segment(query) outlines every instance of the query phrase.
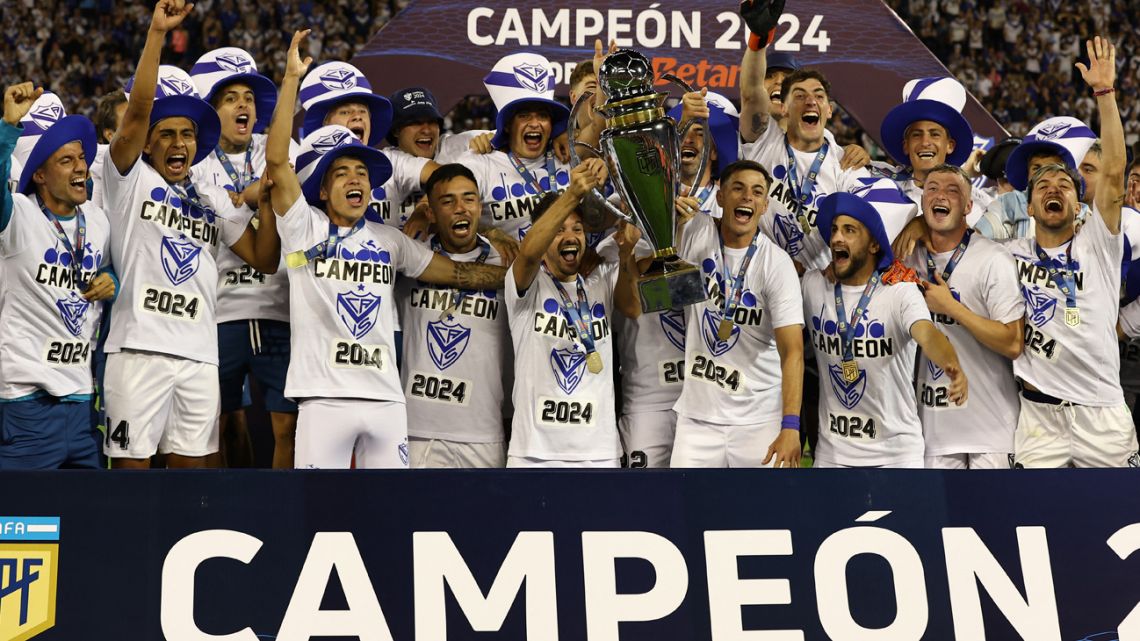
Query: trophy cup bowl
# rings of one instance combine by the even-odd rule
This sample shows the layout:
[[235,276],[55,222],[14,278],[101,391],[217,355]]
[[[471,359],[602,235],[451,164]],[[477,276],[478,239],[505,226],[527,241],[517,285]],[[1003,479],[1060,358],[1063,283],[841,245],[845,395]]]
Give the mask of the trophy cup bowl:
[[[598,150],[575,140],[577,114],[582,105],[593,99],[593,93],[584,94],[574,106],[570,119],[569,135],[572,160],[577,163],[576,145],[585,146],[604,159],[623,204],[643,231],[643,236],[654,249],[652,264],[638,280],[642,308],[645,314],[680,307],[705,300],[707,296],[700,270],[678,257],[676,249],[676,217],[674,202],[679,185],[680,143],[689,127],[699,124],[708,128],[704,118],[692,120],[681,130],[665,113],[663,103],[667,95],[653,91],[654,75],[649,60],[637,51],[624,49],[609,55],[598,71],[599,86],[605,90],[607,101],[599,110],[606,118],[606,127],[601,134]],[[711,138],[706,135],[698,166],[698,176],[702,176],[709,159]],[[583,202],[590,210],[596,210],[604,199],[599,193]],[[676,77],[665,75],[668,79],[687,91],[693,90]],[[631,218],[609,206],[623,220]],[[695,194],[700,185],[694,184],[689,195]]]

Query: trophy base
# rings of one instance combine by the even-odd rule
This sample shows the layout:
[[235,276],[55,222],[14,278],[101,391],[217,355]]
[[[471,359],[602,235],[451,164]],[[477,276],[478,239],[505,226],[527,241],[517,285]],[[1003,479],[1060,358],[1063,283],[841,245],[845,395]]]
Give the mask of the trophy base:
[[707,296],[702,275],[697,267],[687,263],[674,254],[661,258],[655,259],[647,271],[637,280],[643,313],[652,313],[685,306],[706,300]]

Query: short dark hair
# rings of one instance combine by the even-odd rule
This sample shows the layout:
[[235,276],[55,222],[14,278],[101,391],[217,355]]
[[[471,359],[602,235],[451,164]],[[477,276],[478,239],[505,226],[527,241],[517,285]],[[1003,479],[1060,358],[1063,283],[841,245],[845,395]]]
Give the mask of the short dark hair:
[[820,71],[813,69],[799,69],[787,75],[784,79],[781,85],[781,94],[782,100],[786,103],[789,99],[791,89],[793,85],[807,80],[814,79],[820,82],[830,101],[831,90],[831,86],[825,76]]
[[127,97],[122,89],[118,89],[100,98],[97,104],[94,122],[99,142],[105,144],[109,144],[110,140],[105,139],[104,130],[117,130],[117,120],[115,112],[119,105],[127,102]]
[[478,182],[474,174],[467,166],[457,163],[450,163],[439,166],[429,177],[424,186],[424,193],[430,197],[436,185],[447,182],[459,177],[468,178],[478,189]]
[[583,61],[576,65],[569,78],[569,86],[572,88],[587,76],[592,75],[596,75],[594,68],[593,59],[589,60]]
[[1027,198],[1031,203],[1033,196],[1033,191],[1037,182],[1042,179],[1045,175],[1055,173],[1062,173],[1068,176],[1072,181],[1077,191],[1078,201],[1084,198],[1084,181],[1080,174],[1074,169],[1062,164],[1048,164],[1041,167],[1029,178],[1027,188]]
[[546,192],[541,197],[530,212],[530,216],[532,224],[537,222],[550,208],[559,197],[559,194],[554,192]]
[[1126,166],[1124,174],[1126,178],[1137,166],[1139,158],[1133,158]]
[[748,170],[759,172],[764,176],[766,184],[766,188],[770,188],[772,184],[772,178],[769,172],[763,166],[756,162],[751,160],[737,160],[724,168],[721,172],[719,180],[721,185],[725,185],[735,173]]

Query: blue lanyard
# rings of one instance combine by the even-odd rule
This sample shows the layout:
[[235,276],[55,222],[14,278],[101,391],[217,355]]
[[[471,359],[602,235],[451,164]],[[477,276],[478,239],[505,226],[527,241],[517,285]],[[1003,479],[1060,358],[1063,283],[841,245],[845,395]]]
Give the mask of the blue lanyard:
[[166,196],[172,191],[179,197],[182,202],[184,210],[190,208],[196,208],[202,212],[207,221],[212,223],[216,213],[202,201],[191,181],[186,180],[184,184],[174,183],[169,184],[170,188]]
[[1070,241],[1066,254],[1066,263],[1063,269],[1058,270],[1056,266],[1057,262],[1048,256],[1035,240],[1034,247],[1039,260],[1049,273],[1050,278],[1065,296],[1067,309],[1077,309],[1077,292],[1074,273],[1072,255],[1072,241]]
[[[472,293],[472,290],[460,290],[458,289],[453,292],[448,308],[443,311],[440,316],[440,320],[451,317],[465,298]],[[491,247],[490,243],[480,236],[476,237],[480,253],[476,260],[477,263],[484,264],[488,259]],[[430,246],[433,252],[450,257],[449,253],[443,248],[438,236],[432,236],[430,242]]]
[[858,320],[868,308],[872,296],[880,282],[881,274],[876,271],[865,287],[858,304],[849,320],[846,315],[841,283],[836,282],[834,287],[835,299],[835,305],[837,316],[837,328],[842,342],[843,358],[845,362],[854,362],[852,345]]
[[[544,194],[547,190],[543,189],[539,181],[526,167],[513,151],[509,151],[508,156],[518,174],[529,184],[533,186],[536,197]],[[550,191],[556,191],[556,173],[554,159],[551,152],[547,152],[545,156],[545,166],[548,176],[548,180],[551,188]]]
[[62,244],[70,256],[73,284],[80,293],[86,291],[88,285],[82,276],[82,267],[86,246],[86,226],[85,217],[80,208],[76,207],[76,219],[77,223],[76,242],[73,246],[57,217],[49,211],[45,204],[40,201],[40,208],[44,215],[53,225],[57,238]]
[[[942,274],[942,279],[947,282],[966,250],[974,230],[967,228],[960,242],[954,251]],[[937,269],[936,265],[929,251],[927,251],[926,259],[928,274],[928,281],[934,282]]]
[[571,300],[561,282],[550,273],[545,264],[542,264],[542,269],[551,279],[559,293],[562,303],[561,307],[563,315],[569,324],[574,328],[579,340],[588,355],[596,352],[595,341],[589,322],[591,317],[589,301],[586,294],[583,280],[580,274],[576,274],[576,283],[578,300],[577,305]]
[[715,185],[711,180],[710,183],[703,188],[696,196],[699,205],[699,209],[704,210],[704,206],[713,192]]
[[[345,235],[340,235],[340,227],[330,221],[327,240],[318,243],[304,253],[296,252],[288,257],[290,265],[294,267],[306,264],[319,257],[327,259],[335,258],[337,249],[342,242],[365,227],[365,220],[362,216]],[[299,253],[303,258],[303,262],[299,262],[291,257]]]
[[758,230],[750,244],[736,276],[732,277],[730,272],[722,238],[720,238],[720,245],[722,269],[724,287],[723,291],[724,299],[722,310],[722,318],[731,322],[738,306],[744,290],[743,284],[745,275],[751,261],[757,250]]
[[214,153],[226,172],[234,189],[238,192],[242,192],[247,187],[254,182],[252,160],[252,142],[247,148],[245,154],[245,176],[247,180],[243,181],[242,178],[234,168],[227,155],[222,151],[220,147],[216,147]]
[[816,181],[830,147],[829,141],[824,143],[810,167],[808,174],[801,184],[798,175],[796,155],[785,137],[785,145],[788,157],[788,178],[791,184],[791,189],[798,204],[797,218],[800,219],[801,225],[806,224],[806,216],[804,211],[808,206],[815,191]]

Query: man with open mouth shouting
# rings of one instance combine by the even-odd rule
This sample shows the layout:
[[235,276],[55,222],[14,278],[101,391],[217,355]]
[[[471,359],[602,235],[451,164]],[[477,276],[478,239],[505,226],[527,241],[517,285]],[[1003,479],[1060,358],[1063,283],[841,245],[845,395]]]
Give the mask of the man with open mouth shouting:
[[257,231],[250,223],[250,213],[237,210],[224,188],[191,178],[190,167],[214,151],[219,135],[219,119],[212,106],[200,99],[190,77],[176,69],[160,74],[159,60],[166,33],[180,25],[193,8],[182,0],[158,0],[121,124],[111,143],[103,170],[106,211],[112,223],[112,258],[123,279],[107,343],[106,396],[108,431],[104,449],[118,467],[147,467],[154,452],[166,453],[169,466],[198,467],[218,448],[219,389],[217,383],[218,344],[215,317],[217,275],[216,256],[221,246],[229,246],[244,262],[267,274],[277,270],[280,248],[272,213],[260,213]]
[[[924,467],[924,444],[912,382],[916,343],[926,355],[949,379],[947,395],[951,403],[962,404],[967,400],[967,381],[952,345],[931,321],[929,311],[917,286],[906,282],[888,285],[882,281],[883,272],[895,261],[880,214],[879,190],[869,190],[866,197],[843,193],[832,194],[821,202],[820,225],[831,252],[835,283],[815,269],[802,277],[804,313],[811,317],[808,333],[821,374],[819,410],[821,435],[814,462],[815,467]],[[886,204],[890,205],[898,192],[886,181],[888,188]]]
[[385,154],[364,144],[350,129],[337,125],[320,127],[305,136],[298,156],[296,173],[289,163],[290,130],[300,81],[312,60],[301,58],[299,49],[308,31],[295,32],[287,57],[287,67],[267,141],[267,174],[272,181],[271,203],[280,220],[279,228],[290,271],[290,319],[293,327],[305,329],[292,333],[292,353],[285,395],[300,402],[294,465],[299,468],[348,468],[355,454],[357,467],[407,468],[409,462],[405,399],[394,360],[395,272],[426,282],[465,289],[484,290],[502,287],[504,268],[488,264],[455,262],[404,236],[398,229],[365,219],[370,192],[389,178],[392,168]]
[[1116,74],[1114,45],[1098,36],[1087,44],[1089,65],[1076,65],[1096,98],[1101,121],[1101,174],[1092,211],[1077,230],[1074,222],[1080,205],[1081,178],[1071,167],[1058,164],[1042,166],[1028,180],[1028,212],[1036,223],[1033,237],[1014,239],[1008,246],[1015,259],[1026,306],[1024,353],[1014,363],[1014,372],[1022,384],[1021,407],[1014,443],[1017,467],[1119,467],[1140,465],[1137,455],[1137,439],[1120,384],[1116,333],[1124,242],[1121,225],[1126,157],[1123,127],[1114,94]]
[[578,208],[584,195],[606,182],[606,165],[597,158],[585,160],[571,172],[570,186],[560,196],[546,195],[531,215],[535,223],[520,245],[519,255],[508,271],[505,294],[515,355],[514,415],[507,467],[619,467],[621,452],[615,414],[611,328],[614,310],[636,320],[642,311],[636,281],[640,273],[633,252],[641,232],[633,225],[619,224],[616,234],[618,262],[604,262],[587,275],[580,273],[587,240]]
[[800,411],[803,376],[803,311],[796,271],[789,256],[759,232],[759,220],[767,211],[770,175],[754,161],[738,161],[724,168],[716,198],[724,213],[719,220],[700,214],[684,225],[679,255],[702,268],[709,298],[686,309],[684,380],[680,397],[674,407],[678,416],[670,467],[799,467],[800,450]]

